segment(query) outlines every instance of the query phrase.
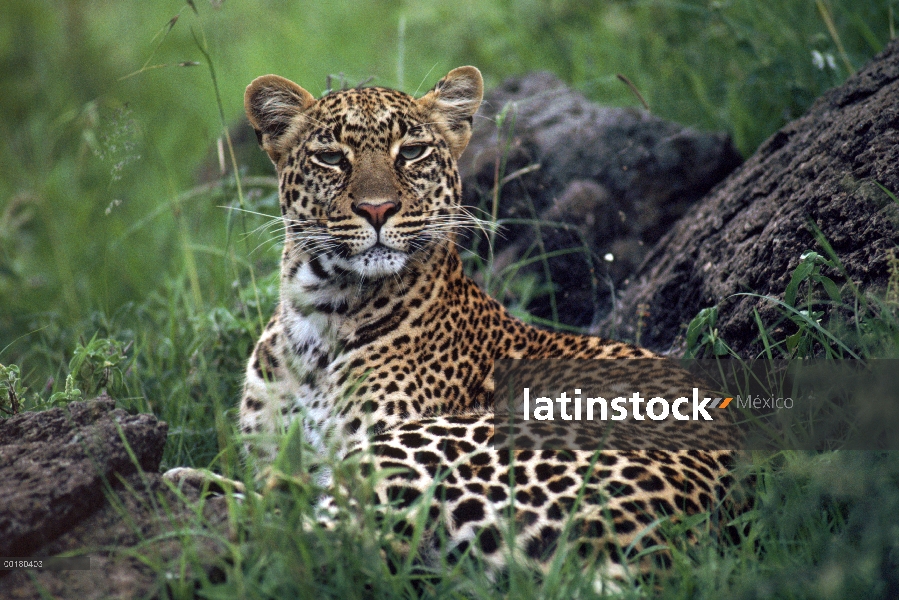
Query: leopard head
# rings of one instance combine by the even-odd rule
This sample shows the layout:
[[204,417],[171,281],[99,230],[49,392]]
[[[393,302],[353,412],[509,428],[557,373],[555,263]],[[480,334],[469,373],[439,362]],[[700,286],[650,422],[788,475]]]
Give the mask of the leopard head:
[[461,186],[456,163],[471,137],[472,120],[482,98],[483,84],[479,70],[471,66],[454,69],[419,100],[399,91],[375,87],[343,90],[315,99],[310,93],[289,80],[273,75],[258,77],[246,88],[245,109],[260,143],[276,167],[279,179],[280,206],[287,232],[284,258],[314,262],[314,270],[323,278],[353,277],[370,281],[394,275],[438,244],[452,244],[460,208]]

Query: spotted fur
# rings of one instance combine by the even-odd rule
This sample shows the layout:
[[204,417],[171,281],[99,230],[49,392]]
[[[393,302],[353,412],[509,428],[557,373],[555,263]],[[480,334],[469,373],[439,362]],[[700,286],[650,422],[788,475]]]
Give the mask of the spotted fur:
[[[493,365],[498,358],[654,358],[650,351],[608,339],[542,331],[515,319],[465,275],[455,246],[456,230],[472,223],[460,206],[461,182],[456,163],[471,135],[472,120],[482,97],[482,79],[476,68],[455,68],[420,100],[394,90],[373,87],[332,92],[317,100],[293,82],[270,74],[257,79],[246,89],[245,104],[248,118],[277,170],[286,239],[282,258],[280,302],[249,359],[240,411],[240,429],[253,440],[252,451],[265,462],[275,454],[277,437],[294,419],[302,419],[305,436],[322,454],[335,448],[340,455],[365,454],[370,467],[381,470],[397,467],[375,490],[379,501],[429,511],[429,527],[441,522],[454,552],[470,548],[490,564],[499,568],[510,554],[545,565],[561,542],[572,542],[583,556],[605,555],[613,568],[625,560],[618,551],[658,518],[713,510],[727,477],[729,454],[708,450],[708,441],[695,434],[695,445],[668,450],[628,447],[625,437],[617,450],[588,451],[518,450],[512,455],[493,446]],[[634,551],[664,542],[653,532],[641,538]],[[510,514],[517,532],[513,549],[504,542]],[[569,538],[560,538],[570,518]],[[433,501],[419,501],[432,492]]]

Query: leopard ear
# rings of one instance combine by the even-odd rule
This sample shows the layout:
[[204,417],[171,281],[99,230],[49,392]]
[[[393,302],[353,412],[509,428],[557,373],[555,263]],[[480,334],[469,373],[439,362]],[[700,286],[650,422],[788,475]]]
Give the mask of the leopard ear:
[[289,136],[284,136],[294,123],[295,117],[310,107],[316,101],[311,94],[293,82],[276,75],[267,75],[256,78],[247,87],[244,100],[245,110],[250,123],[255,131],[260,145],[269,155],[272,161],[277,164],[286,149],[282,147],[282,142]]
[[471,136],[473,117],[481,103],[483,92],[483,81],[480,71],[471,65],[454,69],[438,82],[435,87],[418,101],[427,112],[429,121],[438,125],[444,134],[454,158],[458,159],[466,147]]

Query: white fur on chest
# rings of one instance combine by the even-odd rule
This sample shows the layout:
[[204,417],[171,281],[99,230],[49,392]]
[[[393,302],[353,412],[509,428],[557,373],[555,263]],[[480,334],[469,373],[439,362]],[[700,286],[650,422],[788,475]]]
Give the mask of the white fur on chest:
[[337,406],[341,399],[341,392],[337,383],[340,365],[345,364],[348,357],[341,354],[338,339],[340,324],[335,316],[316,311],[313,307],[329,304],[333,306],[345,301],[355,290],[341,290],[334,286],[324,286],[311,272],[308,265],[303,265],[292,281],[282,283],[281,327],[286,341],[284,352],[286,366],[295,385],[288,395],[281,397],[283,412],[289,415],[288,423],[296,418],[303,418],[305,440],[320,452],[335,451],[340,453],[358,440],[343,439],[343,419],[339,416]]

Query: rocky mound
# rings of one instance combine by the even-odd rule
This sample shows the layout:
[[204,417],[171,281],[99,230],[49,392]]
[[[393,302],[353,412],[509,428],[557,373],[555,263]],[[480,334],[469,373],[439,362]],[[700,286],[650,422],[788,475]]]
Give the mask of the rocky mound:
[[[827,254],[816,236],[818,230],[837,255],[844,268],[825,272],[840,285],[850,280],[863,292],[885,288],[889,277],[888,252],[899,244],[899,208],[895,197],[899,190],[899,42],[895,39],[884,51],[854,76],[816,101],[806,115],[773,134],[744,165],[698,204],[692,206],[678,223],[647,255],[615,309],[594,331],[633,339],[640,321],[642,343],[654,349],[680,351],[683,347],[683,328],[702,308],[719,305],[718,334],[743,356],[753,355],[760,350],[754,310],[767,326],[782,319],[775,303],[735,293],[752,292],[781,299],[804,250]],[[784,337],[796,330],[787,324],[780,333]]]
[[[164,561],[174,561],[185,549],[178,537],[151,543],[153,537],[196,521],[192,510],[163,483],[158,472],[168,426],[151,415],[129,415],[106,396],[87,402],[79,402],[42,412],[23,413],[0,422],[0,557],[47,557],[66,552],[90,555],[90,570],[0,571],[0,598],[41,598],[41,589],[54,597],[100,598],[143,597],[157,588],[156,572],[128,552],[139,546],[141,555]],[[217,529],[225,530],[225,507],[219,499],[208,500],[203,512]],[[218,548],[205,537],[197,550],[208,553],[212,565]]]
[[[648,251],[692,205],[742,162],[726,133],[701,133],[636,109],[601,107],[548,72],[538,72],[509,79],[486,96],[476,120],[472,140],[460,163],[466,205],[491,213],[497,174],[500,180],[498,217],[505,221],[502,233],[496,237],[494,275],[515,269],[514,263],[545,253],[552,257],[524,266],[521,272],[533,274],[542,283],[551,282],[555,289],[556,316],[548,296],[538,297],[526,307],[540,317],[553,318],[570,325],[585,326],[608,312],[612,304],[611,292],[623,285],[644,259]],[[477,246],[483,256],[486,244]],[[522,223],[540,219],[540,224]]]

